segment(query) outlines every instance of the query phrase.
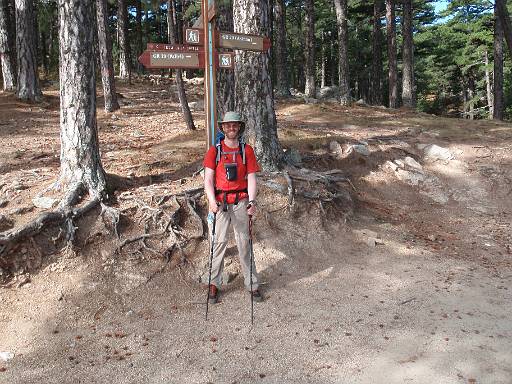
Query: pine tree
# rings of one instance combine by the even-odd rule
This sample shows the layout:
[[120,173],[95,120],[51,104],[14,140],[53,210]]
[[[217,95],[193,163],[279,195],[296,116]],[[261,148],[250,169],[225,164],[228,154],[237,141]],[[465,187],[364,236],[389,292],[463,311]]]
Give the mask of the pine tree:
[[275,12],[275,25],[274,34],[275,38],[274,47],[274,51],[276,79],[276,95],[283,97],[291,97],[290,89],[287,42],[286,39],[287,34],[286,29],[286,8],[284,0],[276,0],[274,8]]
[[17,97],[22,100],[35,101],[40,101],[42,94],[39,85],[39,80],[37,70],[36,38],[35,17],[33,0],[15,0],[16,12],[16,42],[18,71],[17,82]]
[[403,0],[403,27],[402,31],[403,37],[403,69],[402,92],[402,101],[404,106],[414,108],[416,104],[416,100],[414,78],[414,55],[412,25],[413,14],[412,9],[412,0]]
[[[235,63],[235,92],[236,96],[235,105],[237,110],[242,113],[246,121],[246,136],[255,147],[255,152],[261,166],[266,170],[274,170],[278,168],[282,158],[282,150],[277,135],[277,125],[274,106],[272,83],[269,71],[269,52],[259,53],[247,51],[237,51]],[[270,14],[271,8],[268,0],[235,0],[233,7],[234,28],[236,32],[250,34],[269,36],[270,28]]]
[[86,189],[91,196],[103,198],[106,190],[106,181],[100,158],[96,117],[96,86],[94,48],[94,28],[90,27],[95,24],[94,2],[78,0],[59,0],[59,26],[60,66],[60,101],[61,115],[60,119],[61,139],[61,164],[60,183],[61,187],[75,189],[82,187]]
[[347,22],[348,18],[348,11],[347,0],[334,0],[337,21],[338,37],[338,71],[339,79],[340,101],[341,105],[348,105],[350,102],[350,83],[348,41],[348,26]]
[[394,0],[386,0],[386,19],[387,39],[388,61],[388,102],[390,108],[398,108],[398,103],[397,64],[396,41],[395,11],[395,5]]
[[316,95],[316,81],[315,76],[316,72],[315,61],[315,50],[316,46],[315,41],[315,17],[314,0],[305,0],[305,65],[306,63],[305,72],[305,95],[313,99]]
[[131,75],[130,58],[130,48],[128,34],[128,24],[127,7],[126,0],[118,0],[118,29],[119,51],[119,77],[123,79],[130,79]]
[[8,9],[6,0],[0,0],[0,64],[2,72],[3,85],[3,89],[11,91],[15,89],[15,76],[14,57],[15,53],[10,49],[13,45],[13,37],[9,28],[8,19],[9,21]]

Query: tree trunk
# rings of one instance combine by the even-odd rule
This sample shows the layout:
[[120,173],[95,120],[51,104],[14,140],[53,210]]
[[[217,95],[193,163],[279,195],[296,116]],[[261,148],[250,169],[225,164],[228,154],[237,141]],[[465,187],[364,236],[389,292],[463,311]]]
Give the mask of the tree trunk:
[[[193,119],[188,103],[186,95],[185,90],[181,69],[176,69],[176,82],[178,95],[183,116],[189,130],[196,130]],[[169,44],[174,44],[178,43],[176,27],[176,21],[177,17],[176,6],[175,0],[167,0],[168,14],[167,12]]]
[[487,48],[484,53],[485,71],[485,77],[487,96],[487,103],[489,107],[489,114],[488,118],[492,120],[493,110],[492,85],[491,83],[488,54],[487,50]]
[[[138,57],[142,54],[143,50],[142,24],[142,5],[141,0],[136,0],[135,4],[136,6],[136,22],[135,26],[136,40],[136,46],[137,48],[136,53],[136,57]],[[137,61],[137,70],[140,74],[144,71],[144,67]]]
[[[235,76],[233,70],[220,69],[216,71],[217,77],[217,116],[221,117],[228,111],[233,111],[235,104],[235,97],[234,93],[235,85]],[[230,2],[219,2],[218,16],[216,20],[217,30],[228,31],[232,32],[234,27],[233,24],[233,10]]]
[[512,59],[512,27],[510,17],[506,5],[506,1],[502,0],[495,0],[495,5],[501,24],[505,39],[507,43],[510,55]]
[[386,19],[387,35],[388,57],[388,71],[389,93],[389,108],[398,108],[398,98],[397,75],[397,64],[396,41],[395,11],[394,0],[386,0]]
[[314,0],[305,0],[305,65],[305,96],[311,98],[315,98],[316,94],[315,73],[316,75],[315,60],[315,23],[314,4]]
[[40,101],[42,94],[39,85],[39,81],[37,71],[37,59],[35,41],[36,41],[35,32],[33,0],[15,0],[16,10],[16,36],[17,58],[18,69],[17,88],[17,97],[22,100],[35,101]]
[[112,45],[111,36],[108,27],[108,11],[107,0],[96,0],[96,7],[98,31],[98,41],[101,71],[104,95],[105,109],[106,112],[111,112],[120,109],[117,98],[114,76],[113,60],[112,55]]
[[341,105],[348,105],[350,102],[350,89],[348,55],[348,26],[347,22],[348,18],[348,13],[347,0],[334,0],[335,9],[336,11],[338,35],[338,54],[339,60],[338,65],[340,100]]
[[494,28],[494,60],[493,83],[493,119],[498,120],[504,120],[504,74],[503,70],[504,62],[504,34],[501,19],[498,14],[497,5],[495,5],[494,12],[495,13],[494,18],[495,23]]
[[326,86],[326,66],[327,62],[326,51],[324,33],[322,33],[321,50],[321,72],[320,87],[323,88]]
[[382,105],[382,70],[383,66],[382,61],[382,41],[381,22],[382,0],[375,0],[374,3],[373,22],[372,43],[372,67],[371,90],[371,99],[373,105]]
[[413,15],[412,8],[412,0],[403,0],[403,69],[402,92],[402,101],[404,106],[415,109],[416,103],[414,69],[414,48],[413,43],[412,20]]
[[130,61],[130,55],[128,39],[127,18],[127,7],[126,0],[118,0],[118,28],[119,50],[119,77],[123,79],[129,79],[131,74]]
[[[236,109],[242,113],[246,122],[246,130],[245,135],[249,142],[254,144],[256,154],[260,164],[265,170],[274,170],[278,168],[282,158],[282,149],[277,136],[277,125],[274,106],[272,83],[269,71],[269,52],[260,53],[245,51],[237,51],[235,63],[235,81]],[[269,16],[270,10],[268,0],[235,0],[233,7],[234,28],[236,32],[242,33],[269,36],[270,24]]]
[[337,51],[335,47],[335,45],[334,38],[330,38],[330,76],[331,74],[330,82],[331,86],[335,86],[337,83],[336,79],[337,80],[339,81],[339,76],[337,76],[337,67],[338,69],[337,60]]
[[3,87],[4,90],[12,91],[15,90],[15,71],[13,59],[15,52],[11,51],[13,44],[12,40],[14,36],[12,36],[8,23],[9,17],[9,12],[6,0],[0,0],[0,63],[2,71]]
[[290,81],[288,63],[286,32],[286,9],[284,0],[275,0],[275,23],[276,27],[275,34],[276,38],[274,50],[276,77],[276,94],[281,97],[291,97],[290,88]]
[[91,196],[103,197],[106,190],[106,181],[100,158],[96,117],[96,93],[95,62],[93,54],[94,28],[89,27],[95,24],[94,3],[80,0],[59,0],[60,92],[61,164],[60,183],[61,187],[82,185],[87,188]]

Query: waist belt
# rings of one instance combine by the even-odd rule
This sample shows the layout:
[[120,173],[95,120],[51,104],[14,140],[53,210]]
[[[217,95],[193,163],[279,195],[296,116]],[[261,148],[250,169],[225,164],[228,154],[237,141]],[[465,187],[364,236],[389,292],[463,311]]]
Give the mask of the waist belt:
[[244,193],[248,194],[248,191],[246,187],[245,189],[235,190],[220,190],[216,189],[215,191],[215,195],[224,194],[223,197],[223,210],[227,212],[227,195],[230,194],[235,194],[235,198],[234,205],[237,205],[239,201],[239,195],[240,193]]

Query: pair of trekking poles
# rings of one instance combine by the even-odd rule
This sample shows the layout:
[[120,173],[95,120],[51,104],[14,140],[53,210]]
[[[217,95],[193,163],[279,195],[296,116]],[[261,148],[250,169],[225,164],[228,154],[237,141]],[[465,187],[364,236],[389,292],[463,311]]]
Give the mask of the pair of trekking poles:
[[[251,325],[255,324],[254,323],[254,308],[253,285],[253,263],[254,257],[253,248],[252,225],[252,215],[249,215],[249,235],[250,257],[250,285],[251,307]],[[208,319],[208,314],[210,295],[211,274],[212,268],[214,249],[215,232],[216,220],[216,213],[213,213],[212,230],[212,234],[210,250],[209,267],[209,274],[206,305],[206,322]]]

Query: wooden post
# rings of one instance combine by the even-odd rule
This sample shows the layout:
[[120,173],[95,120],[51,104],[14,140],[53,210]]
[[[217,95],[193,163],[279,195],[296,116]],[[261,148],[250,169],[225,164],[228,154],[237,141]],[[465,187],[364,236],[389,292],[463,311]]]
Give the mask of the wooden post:
[[202,0],[202,12],[204,33],[205,69],[204,83],[205,89],[205,112],[207,136],[207,149],[216,144],[215,143],[216,131],[217,125],[216,102],[216,70],[214,54],[216,53],[215,40],[215,4],[214,0]]

